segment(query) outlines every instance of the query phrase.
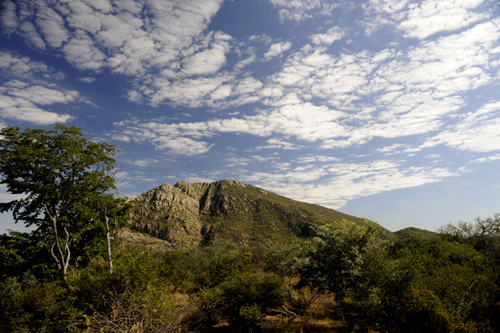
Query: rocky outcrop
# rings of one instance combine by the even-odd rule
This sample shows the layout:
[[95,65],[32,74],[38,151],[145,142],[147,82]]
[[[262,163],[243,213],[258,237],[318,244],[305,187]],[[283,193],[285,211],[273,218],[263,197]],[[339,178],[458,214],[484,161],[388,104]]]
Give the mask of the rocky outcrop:
[[241,182],[230,180],[223,180],[212,183],[188,183],[184,181],[179,181],[173,186],[166,183],[151,190],[141,195],[135,199],[135,207],[131,224],[133,229],[167,241],[173,246],[186,246],[193,245],[203,240],[205,236],[214,230],[214,226],[203,224],[203,216],[228,215],[235,209],[235,205],[224,192],[232,187],[243,188],[247,186]]
[[145,193],[134,199],[135,205],[131,218],[131,227],[135,230],[165,241],[166,245],[173,248],[195,246],[206,244],[224,244],[235,243],[243,245],[254,244],[261,245],[268,240],[281,241],[291,240],[297,237],[310,238],[315,236],[321,225],[335,221],[348,220],[360,224],[364,223],[361,219],[319,206],[295,201],[238,181],[230,180],[222,180],[211,183],[189,183],[181,180],[174,185],[164,184]]

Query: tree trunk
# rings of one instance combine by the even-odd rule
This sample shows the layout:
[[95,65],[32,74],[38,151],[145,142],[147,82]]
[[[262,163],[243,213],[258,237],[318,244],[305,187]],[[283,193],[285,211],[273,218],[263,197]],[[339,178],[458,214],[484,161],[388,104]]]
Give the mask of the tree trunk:
[[[51,249],[51,254],[55,260],[57,264],[58,269],[64,280],[67,281],[67,271],[69,264],[71,253],[69,247],[70,240],[70,236],[66,228],[63,226],[65,233],[65,237],[64,252],[61,247],[59,239],[57,220],[55,214],[51,214],[46,204],[45,206],[46,212],[52,221],[53,225],[53,230],[54,240]],[[55,247],[57,251],[57,254],[53,252]]]
[[113,272],[112,254],[111,250],[110,233],[109,223],[109,219],[106,214],[106,211],[105,214],[105,219],[106,231],[107,251],[108,255],[109,273],[112,274]]

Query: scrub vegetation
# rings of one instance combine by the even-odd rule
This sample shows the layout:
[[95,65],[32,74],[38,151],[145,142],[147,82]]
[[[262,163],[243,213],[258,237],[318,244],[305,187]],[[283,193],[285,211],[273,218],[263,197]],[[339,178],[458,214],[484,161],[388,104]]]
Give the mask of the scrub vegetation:
[[[247,244],[232,240],[235,234],[225,242],[201,242],[196,247],[162,249],[129,244],[117,235],[132,210],[130,202],[115,197],[113,181],[114,146],[92,143],[84,138],[78,129],[59,126],[53,131],[25,131],[15,128],[4,129],[0,141],[1,182],[14,194],[24,194],[25,198],[3,205],[3,210],[14,210],[15,220],[37,226],[32,233],[11,232],[0,236],[0,322],[14,332],[383,332],[498,332],[500,313],[500,215],[442,227],[436,234],[411,228],[386,238],[379,225],[366,219],[361,223],[344,220],[323,221],[313,237],[282,239],[259,238],[258,229],[253,230],[255,241]],[[34,144],[47,145],[35,148],[45,153],[19,151],[24,145],[12,145],[20,136]],[[78,179],[85,191],[74,189],[71,180]],[[88,147],[96,158],[90,159],[83,147]],[[274,214],[270,209],[264,215]]]

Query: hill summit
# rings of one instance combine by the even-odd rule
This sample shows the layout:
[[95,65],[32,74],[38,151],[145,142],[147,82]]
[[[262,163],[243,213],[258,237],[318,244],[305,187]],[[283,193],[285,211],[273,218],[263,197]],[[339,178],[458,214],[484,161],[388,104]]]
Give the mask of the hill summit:
[[313,237],[322,225],[346,220],[361,225],[365,224],[365,220],[321,206],[297,201],[273,193],[257,187],[233,180],[221,180],[211,183],[190,183],[180,181],[173,185],[166,183],[148,191],[134,199],[135,206],[131,221],[131,228],[139,232],[145,233],[162,240],[165,246],[177,248],[204,245],[221,245],[231,243],[246,245],[259,244],[266,240],[285,241],[298,237],[307,238]]

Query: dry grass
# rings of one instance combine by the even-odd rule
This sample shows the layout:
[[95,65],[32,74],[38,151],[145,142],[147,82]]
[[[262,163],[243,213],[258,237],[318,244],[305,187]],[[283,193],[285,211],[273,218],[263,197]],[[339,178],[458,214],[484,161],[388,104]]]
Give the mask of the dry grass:
[[[340,321],[331,319],[332,315],[332,309],[335,302],[333,295],[321,295],[321,296],[313,298],[307,307],[304,314],[296,317],[292,316],[286,316],[282,314],[276,315],[270,314],[265,316],[262,322],[258,327],[254,328],[253,332],[272,333],[291,333],[295,332],[300,333],[348,333],[346,325]],[[235,332],[235,329],[227,319],[223,319],[216,325],[209,329],[204,332],[224,333],[229,332]]]

